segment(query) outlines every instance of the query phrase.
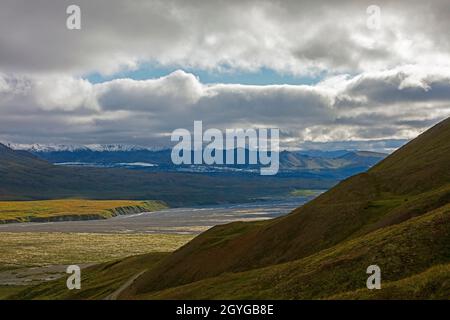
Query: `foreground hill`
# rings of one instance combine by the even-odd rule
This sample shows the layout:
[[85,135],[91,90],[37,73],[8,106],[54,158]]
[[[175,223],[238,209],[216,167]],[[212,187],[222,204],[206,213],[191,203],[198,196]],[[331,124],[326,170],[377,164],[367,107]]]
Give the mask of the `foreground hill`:
[[[307,257],[290,262],[238,273],[229,273],[185,285],[156,292],[139,295],[133,298],[158,299],[292,299],[357,298],[381,297],[390,298],[434,297],[439,298],[448,298],[450,273],[449,241],[450,235],[450,204],[443,208],[394,226],[387,227],[356,239],[350,240]],[[367,278],[366,269],[371,264],[380,265],[382,272],[382,290],[371,295],[364,287]],[[401,297],[392,288],[398,286],[401,290],[408,291],[408,281],[414,286]],[[415,286],[411,278],[421,278],[421,286]],[[440,278],[445,281],[438,282],[433,278]],[[390,292],[384,292],[386,287]]]
[[[367,172],[343,181],[339,185],[287,216],[269,221],[254,223],[235,223],[216,227],[206,232],[166,258],[151,271],[143,274],[122,297],[198,297],[197,292],[203,297],[242,297],[239,292],[248,292],[247,297],[274,297],[295,298],[302,297],[302,285],[308,286],[304,297],[317,297],[321,289],[313,296],[310,291],[314,282],[328,276],[340,290],[351,290],[364,287],[365,269],[370,264],[378,262],[388,275],[398,269],[396,275],[388,276],[386,280],[394,281],[422,272],[438,264],[450,263],[450,248],[448,204],[450,200],[450,118],[426,132]],[[299,285],[296,291],[282,295],[279,291],[268,290],[276,279],[284,279],[286,286],[291,280]],[[345,285],[345,281],[357,272],[363,277],[352,285]],[[340,277],[333,278],[334,268],[341,266]],[[210,288],[218,287],[218,294],[212,293]],[[267,288],[262,287],[263,279],[267,279]],[[331,290],[323,292],[331,295],[338,292]],[[173,288],[191,283],[191,287]],[[327,260],[316,260],[321,257]]]

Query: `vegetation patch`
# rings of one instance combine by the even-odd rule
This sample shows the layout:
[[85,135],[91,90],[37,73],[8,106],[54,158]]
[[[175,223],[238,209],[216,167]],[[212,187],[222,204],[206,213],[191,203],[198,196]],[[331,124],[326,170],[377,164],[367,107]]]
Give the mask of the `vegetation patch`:
[[4,294],[4,298],[13,299],[90,299],[114,299],[115,294],[120,288],[125,283],[141,272],[149,270],[169,253],[154,252],[148,254],[130,257],[123,259],[107,262],[92,266],[82,270],[81,279],[82,286],[80,290],[67,290],[66,283],[66,276],[55,281],[47,282],[34,286],[11,289],[9,296]]
[[326,190],[317,189],[319,190],[307,189],[296,189],[292,191],[291,191],[289,195],[292,196],[296,196],[311,197],[316,196],[324,192]]
[[7,286],[0,285],[0,300],[2,300],[6,299],[13,294],[15,294],[25,289],[24,288],[23,286],[11,286],[7,285]]
[[0,223],[25,222],[42,222],[72,220],[104,219],[123,214],[131,214],[135,213],[156,211],[167,207],[163,202],[157,201],[139,201],[117,200],[93,200],[68,199],[64,200],[25,201],[0,201]]
[[0,233],[0,266],[4,269],[8,268],[29,267],[49,265],[83,264],[104,262],[129,256],[153,252],[172,252],[192,239],[193,235],[171,234],[111,234],[89,233],[27,233]]

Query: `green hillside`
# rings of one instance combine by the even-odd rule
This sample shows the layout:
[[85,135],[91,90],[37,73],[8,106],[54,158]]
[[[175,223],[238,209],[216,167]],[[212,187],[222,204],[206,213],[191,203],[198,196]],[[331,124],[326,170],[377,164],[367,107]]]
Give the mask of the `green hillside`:
[[385,283],[382,290],[370,290],[361,289],[354,291],[343,293],[329,297],[329,299],[392,299],[399,298],[411,300],[414,299],[430,299],[449,300],[450,285],[450,264],[446,264],[444,265],[437,265],[423,272],[413,276],[396,281],[393,281]]
[[[363,237],[346,241],[336,246],[321,251],[305,258],[286,263],[239,273],[229,273],[178,287],[134,297],[140,299],[285,299],[325,299],[339,293],[359,289],[367,297],[371,297],[364,285],[368,276],[365,272],[368,265],[377,264],[382,269],[382,290],[377,291],[386,298],[397,298],[401,297],[391,290],[384,293],[384,284],[392,288],[394,282],[423,273],[422,278],[427,281],[432,281],[427,276],[427,271],[432,277],[442,278],[445,274],[449,277],[449,268],[438,269],[440,274],[433,275],[427,270],[433,266],[440,265],[444,266],[450,264],[450,204],[444,207],[417,218],[373,232]],[[443,296],[450,291],[445,291],[449,284],[447,279],[428,291],[429,295]],[[409,280],[396,285],[406,291]],[[346,294],[354,298],[358,298],[358,292]]]
[[[201,235],[165,259],[152,271],[140,277],[129,293],[138,295],[181,285],[220,275],[225,272],[239,272],[306,258],[323,250],[386,228],[438,209],[450,202],[450,118],[420,136],[369,171],[346,180],[314,200],[284,217],[260,223],[236,223],[216,227]],[[450,256],[448,245],[441,247],[443,256]]]

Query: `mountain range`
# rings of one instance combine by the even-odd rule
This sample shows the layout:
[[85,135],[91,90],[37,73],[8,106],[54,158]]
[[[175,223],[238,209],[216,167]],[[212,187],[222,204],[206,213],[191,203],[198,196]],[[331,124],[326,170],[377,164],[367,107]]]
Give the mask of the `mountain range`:
[[116,152],[139,151],[150,151],[163,150],[166,148],[153,148],[134,145],[120,144],[89,144],[85,145],[69,144],[29,144],[7,143],[3,144],[14,150],[21,150],[31,152],[41,153],[56,152],[73,152],[82,151],[105,152]]
[[[116,200],[120,199],[137,200],[161,200],[172,206],[187,206],[209,204],[246,202],[269,197],[286,197],[293,191],[300,189],[326,189],[337,183],[338,179],[332,176],[319,174],[290,177],[262,177],[258,175],[244,175],[235,174],[175,172],[136,170],[130,170],[122,168],[75,167],[55,165],[36,155],[22,150],[14,150],[0,143],[0,200],[25,200],[74,198],[93,199],[109,199]],[[114,152],[105,152],[105,154],[118,156],[123,155],[128,159],[129,152]]]
[[[26,151],[57,165],[91,167],[120,167],[132,169],[144,169],[148,171],[163,172],[169,171],[196,172],[255,173],[259,172],[260,165],[216,165],[212,166],[206,165],[173,165],[171,158],[171,149],[160,149],[128,145],[113,144],[109,145],[42,145],[38,144],[26,145],[8,144],[12,149]],[[279,153],[280,169],[283,173],[293,174],[297,172],[316,172],[322,170],[328,170],[331,174],[335,173],[338,179],[352,175],[366,170],[387,156],[386,154],[366,151],[349,151],[345,150],[329,151],[304,150],[306,151],[283,151]],[[248,150],[244,150],[248,160]]]

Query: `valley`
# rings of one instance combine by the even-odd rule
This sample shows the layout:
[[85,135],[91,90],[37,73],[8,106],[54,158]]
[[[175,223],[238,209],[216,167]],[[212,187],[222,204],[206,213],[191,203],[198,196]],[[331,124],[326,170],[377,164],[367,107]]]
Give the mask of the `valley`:
[[[157,211],[122,215],[106,219],[88,220],[80,219],[71,221],[35,222],[0,224],[0,300],[2,290],[6,298],[9,287],[11,294],[16,291],[29,290],[26,288],[64,277],[66,265],[79,264],[83,270],[106,262],[144,254],[149,255],[163,255],[176,250],[197,235],[216,225],[237,221],[260,221],[280,216],[288,213],[293,209],[317,195],[317,193],[299,197],[291,197],[281,200],[259,202],[231,205],[221,205],[186,208],[161,208]],[[120,276],[116,283],[121,283]],[[93,207],[86,206],[88,211]],[[126,271],[132,277],[133,273]],[[147,270],[142,266],[142,271]]]
[[[446,119],[421,135],[366,172],[342,181],[338,185],[288,214],[272,219],[260,221],[234,222],[210,228],[179,249],[163,258],[136,278],[134,282],[120,293],[118,299],[342,299],[448,299],[448,287],[450,255],[450,206],[450,144],[450,119]],[[22,298],[93,298],[99,291],[69,293],[57,282],[48,282],[30,291],[15,296]],[[382,289],[375,292],[366,288],[366,267],[375,264],[382,269]],[[99,271],[87,269],[92,277]]]
[[[290,187],[288,192],[266,195],[249,203],[176,207],[149,212],[121,215],[102,220],[4,224],[0,226],[5,260],[2,271],[5,286],[11,285],[11,294],[3,297],[14,299],[154,299],[423,299],[447,299],[450,256],[450,166],[450,118],[433,127],[368,170],[343,180],[325,192],[318,188]],[[63,277],[54,278],[55,267],[75,262],[84,265],[82,290],[67,291]],[[366,267],[374,264],[380,267],[383,281],[381,292],[369,291],[366,287]],[[19,278],[31,279],[30,285],[12,280],[15,271]],[[45,267],[37,274],[29,271],[33,267]],[[22,291],[17,285],[25,285]]]
[[288,197],[281,200],[271,200],[240,204],[235,204],[193,207],[189,208],[170,208],[149,212],[121,215],[107,219],[87,220],[80,219],[75,221],[23,223],[0,224],[0,232],[48,232],[103,233],[114,233],[129,234],[136,233],[159,234],[189,234],[196,235],[214,226],[237,221],[254,221],[270,219],[286,214],[319,194],[315,193],[307,196]]

